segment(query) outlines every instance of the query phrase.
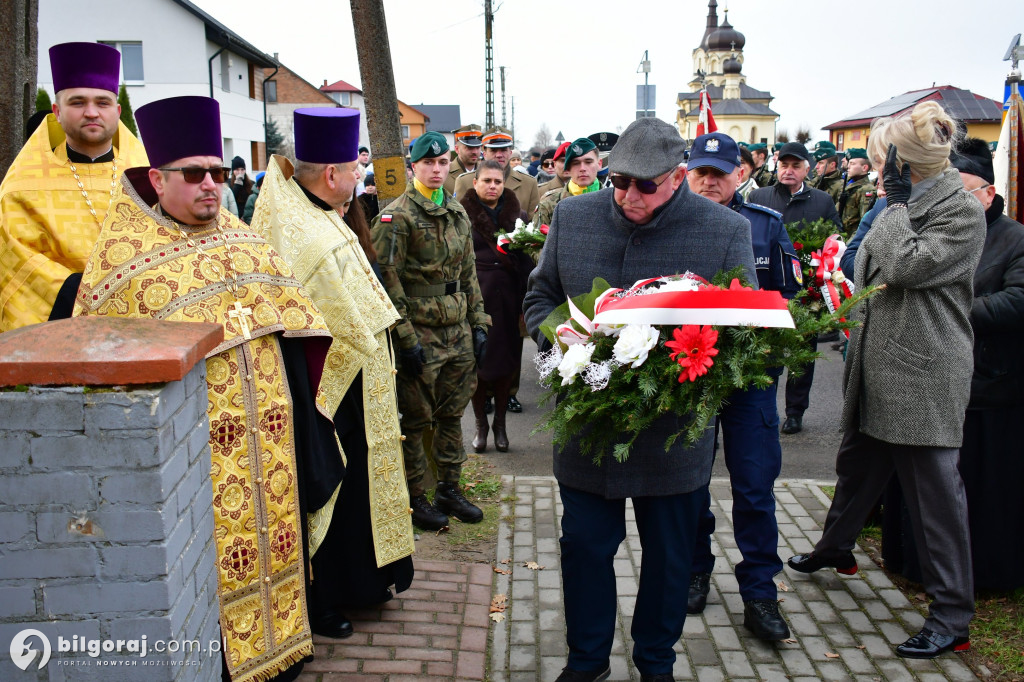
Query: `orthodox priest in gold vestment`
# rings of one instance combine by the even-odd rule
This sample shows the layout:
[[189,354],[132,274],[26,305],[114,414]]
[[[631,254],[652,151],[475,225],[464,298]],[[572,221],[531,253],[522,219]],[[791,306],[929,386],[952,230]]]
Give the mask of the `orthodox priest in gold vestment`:
[[127,167],[144,165],[147,161],[143,146],[119,120],[120,109],[116,101],[120,71],[120,54],[115,48],[97,43],[63,43],[50,48],[49,53],[56,98],[52,114],[47,115],[22,148],[0,184],[0,332],[70,315],[80,277],[94,246],[121,173]]
[[351,200],[357,181],[359,111],[342,108],[309,108],[294,111],[295,166],[281,156],[273,156],[250,224],[283,256],[320,310],[335,339],[326,362],[338,381],[321,386],[333,411],[335,427],[347,459],[347,472],[326,538],[311,561],[314,578],[310,595],[310,616],[314,633],[342,638],[353,632],[342,608],[365,606],[391,599],[390,585],[402,592],[412,582],[414,545],[397,407],[394,364],[388,329],[400,318],[355,235],[342,218],[342,206]]
[[317,392],[331,340],[323,318],[283,260],[265,240],[220,206],[222,184],[229,171],[223,167],[219,107],[214,98],[177,97],[144,105],[135,112],[152,167],[126,170],[83,276],[76,303],[75,314],[223,323],[226,339],[207,356],[215,556],[225,670],[233,681],[293,680],[313,650],[307,608],[306,524],[308,520],[308,552],[314,555],[321,519],[329,519],[345,468],[327,412],[317,414]]

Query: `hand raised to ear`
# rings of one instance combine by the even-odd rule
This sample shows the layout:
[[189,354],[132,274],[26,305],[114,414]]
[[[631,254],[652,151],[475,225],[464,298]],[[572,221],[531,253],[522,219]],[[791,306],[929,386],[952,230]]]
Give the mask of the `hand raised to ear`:
[[904,163],[900,169],[897,160],[897,150],[895,145],[889,144],[886,161],[883,170],[883,182],[889,205],[898,204],[907,204],[910,198],[912,185],[911,178],[911,171],[909,163]]

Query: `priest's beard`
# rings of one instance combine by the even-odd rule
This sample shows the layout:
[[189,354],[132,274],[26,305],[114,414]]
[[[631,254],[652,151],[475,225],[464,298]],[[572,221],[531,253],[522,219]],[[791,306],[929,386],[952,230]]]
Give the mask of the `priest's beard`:
[[[216,192],[208,192],[198,196],[189,211],[194,219],[199,223],[206,223],[211,221],[216,218],[219,213],[220,205],[220,198]],[[217,201],[212,205],[208,205],[200,202],[212,198]]]

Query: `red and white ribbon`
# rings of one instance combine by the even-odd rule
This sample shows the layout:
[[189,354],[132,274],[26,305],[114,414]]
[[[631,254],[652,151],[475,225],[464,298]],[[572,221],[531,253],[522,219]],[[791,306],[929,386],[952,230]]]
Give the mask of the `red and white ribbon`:
[[[713,288],[701,288],[695,291],[660,291],[656,290],[620,297],[607,297],[595,315],[593,324],[627,324],[676,325],[693,324],[723,326],[795,327],[786,300],[777,291],[759,291],[743,288],[724,290]],[[634,291],[655,280],[646,280],[634,286],[630,291]]]
[[511,237],[505,233],[500,233],[497,238],[497,250],[503,254],[508,255],[508,252],[503,248],[512,242]]
[[[834,314],[841,304],[842,299],[851,297],[855,289],[854,284],[845,277],[838,265],[847,247],[839,234],[832,234],[825,242],[821,251],[816,251],[812,253],[811,265],[815,267],[815,280],[824,301],[830,313]],[[849,338],[849,330],[843,330],[845,335]],[[838,294],[840,289],[843,295]],[[839,321],[845,321],[844,317]]]

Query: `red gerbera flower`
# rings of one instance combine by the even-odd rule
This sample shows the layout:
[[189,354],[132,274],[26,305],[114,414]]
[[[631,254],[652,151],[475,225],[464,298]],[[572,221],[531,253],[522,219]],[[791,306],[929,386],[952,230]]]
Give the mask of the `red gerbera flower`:
[[549,226],[546,224],[541,224],[539,228],[539,232],[542,234],[547,235],[549,232]]
[[684,325],[672,331],[674,340],[666,342],[666,347],[674,351],[669,358],[676,360],[684,368],[679,377],[679,382],[693,381],[699,376],[704,375],[713,364],[711,358],[717,355],[719,351],[714,347],[719,333],[710,326],[690,325]]

